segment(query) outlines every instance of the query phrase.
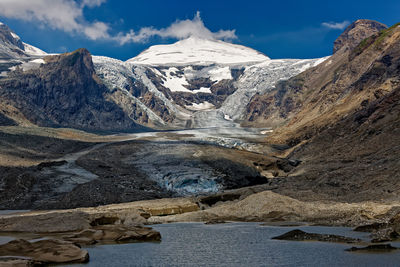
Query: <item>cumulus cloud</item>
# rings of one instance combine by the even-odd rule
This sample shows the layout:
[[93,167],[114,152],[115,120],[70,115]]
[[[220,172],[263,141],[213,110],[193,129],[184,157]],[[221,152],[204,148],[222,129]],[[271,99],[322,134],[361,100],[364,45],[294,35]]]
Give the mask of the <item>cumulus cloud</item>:
[[92,40],[110,40],[118,43],[122,45],[128,43],[143,43],[154,37],[182,39],[193,36],[209,39],[233,40],[237,38],[234,30],[220,30],[216,32],[211,32],[204,24],[198,11],[193,19],[177,20],[168,27],[159,29],[152,27],[143,27],[137,31],[131,30],[127,32],[121,32],[115,35],[110,34],[111,28],[107,23],[99,21],[89,22],[84,17],[83,10],[85,7],[90,8],[96,7],[101,5],[108,0],[81,0],[81,1],[67,0],[0,0],[0,16],[22,20],[38,22],[42,25],[50,28],[64,31],[71,34],[82,34]]
[[106,1],[104,0],[84,0],[80,5],[76,2],[72,0],[0,0],[0,15],[5,17],[23,20],[26,21],[37,21],[43,25],[51,28],[61,30],[70,33],[80,33],[85,35],[89,38],[95,40],[101,38],[110,38],[108,32],[109,28],[105,23],[99,22],[87,22],[84,18],[83,13],[83,9],[85,6],[92,7],[97,6]]
[[321,25],[325,27],[330,29],[341,30],[345,29],[350,23],[350,22],[346,20],[342,22],[323,22]]
[[184,39],[193,36],[208,39],[214,39],[233,40],[237,38],[234,30],[220,30],[216,32],[211,32],[204,24],[200,16],[200,12],[197,12],[192,20],[188,19],[184,20],[178,20],[171,24],[168,28],[156,29],[152,27],[143,27],[137,33],[133,30],[125,34],[120,33],[116,38],[123,44],[130,42],[146,42],[150,38],[156,36],[163,38]]

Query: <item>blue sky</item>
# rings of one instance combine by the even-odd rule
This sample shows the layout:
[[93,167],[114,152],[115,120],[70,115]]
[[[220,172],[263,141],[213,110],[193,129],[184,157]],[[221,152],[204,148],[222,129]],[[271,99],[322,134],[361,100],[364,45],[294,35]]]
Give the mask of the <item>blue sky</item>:
[[[311,58],[325,56],[331,54],[333,42],[340,34],[347,23],[362,18],[377,20],[389,26],[400,21],[400,1],[317,1],[274,1],[236,0],[224,1],[220,0],[182,1],[151,0],[144,1],[104,0],[0,0],[0,20],[10,26],[23,40],[48,52],[60,52],[71,51],[81,47],[89,49],[94,55],[104,55],[124,60],[135,56],[150,45],[162,43],[172,43],[193,31],[197,34],[227,39],[233,42],[251,47],[260,51],[272,58]],[[199,10],[201,18],[195,16]]]

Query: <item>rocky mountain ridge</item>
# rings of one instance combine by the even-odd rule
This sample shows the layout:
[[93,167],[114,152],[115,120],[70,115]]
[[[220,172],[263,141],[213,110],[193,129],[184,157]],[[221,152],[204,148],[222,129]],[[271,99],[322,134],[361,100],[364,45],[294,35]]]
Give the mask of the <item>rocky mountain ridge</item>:
[[[86,49],[80,49],[74,52],[60,55],[48,56],[44,57],[39,67],[27,70],[19,68],[9,74],[6,78],[0,79],[0,96],[1,102],[13,107],[18,110],[19,115],[29,122],[39,126],[64,127],[91,130],[124,130],[137,128],[136,124],[128,118],[118,106],[111,101],[107,100],[107,90],[95,73],[90,54]],[[8,117],[12,120],[13,114],[7,113]],[[18,121],[17,117],[14,121]]]
[[[400,28],[397,24],[379,31],[382,24],[366,23],[371,26],[368,39],[358,39],[358,45],[354,45],[354,35],[349,39],[350,45],[345,45],[340,49],[327,61],[292,78],[277,85],[277,90],[263,95],[256,95],[247,106],[249,125],[268,125],[276,127],[274,133],[268,137],[268,142],[286,144],[290,147],[282,156],[302,161],[299,167],[288,172],[288,177],[274,180],[271,186],[278,185],[276,192],[309,201],[317,199],[330,199],[334,197],[340,201],[361,201],[371,199],[378,199],[382,201],[390,201],[396,199],[399,191],[399,145],[400,114],[398,111],[400,78]],[[364,32],[366,21],[356,21],[338,39],[345,44],[348,32],[356,30],[359,24]]]
[[[314,129],[323,128],[358,109],[362,103],[367,103],[381,97],[392,90],[397,80],[396,64],[392,64],[392,60],[397,56],[397,26],[387,30],[376,32],[383,26],[380,24],[370,23],[373,28],[369,31],[370,39],[360,39],[365,35],[360,35],[359,45],[354,46],[354,36],[351,37],[350,43],[344,46],[325,62],[290,79],[277,84],[277,90],[272,91],[268,94],[254,96],[247,107],[247,120],[252,124],[256,124],[276,126],[282,126],[279,130],[281,141],[285,143],[285,136],[311,136]],[[347,27],[353,31],[361,27],[366,35],[365,20],[359,20]],[[338,39],[345,40],[348,35],[347,29]],[[382,36],[388,34],[392,36],[383,42]],[[379,42],[372,45],[365,42],[376,42],[372,40]],[[350,49],[351,45],[355,48]]]

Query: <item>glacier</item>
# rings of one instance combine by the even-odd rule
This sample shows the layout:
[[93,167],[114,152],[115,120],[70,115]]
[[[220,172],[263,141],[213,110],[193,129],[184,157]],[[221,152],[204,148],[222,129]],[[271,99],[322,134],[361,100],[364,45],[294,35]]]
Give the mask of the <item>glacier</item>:
[[93,60],[96,71],[108,86],[110,90],[121,90],[137,103],[141,102],[141,98],[132,94],[137,89],[129,85],[134,81],[143,85],[146,91],[150,93],[160,100],[174,120],[166,122],[154,108],[148,107],[143,109],[149,113],[150,119],[155,121],[164,129],[201,128],[206,127],[236,127],[244,117],[244,111],[251,98],[257,93],[262,94],[274,89],[277,82],[294,76],[325,61],[328,57],[313,59],[272,59],[250,48],[221,41],[201,39],[195,36],[169,45],[158,45],[152,46],[137,56],[124,62],[109,58],[98,56],[93,56]]

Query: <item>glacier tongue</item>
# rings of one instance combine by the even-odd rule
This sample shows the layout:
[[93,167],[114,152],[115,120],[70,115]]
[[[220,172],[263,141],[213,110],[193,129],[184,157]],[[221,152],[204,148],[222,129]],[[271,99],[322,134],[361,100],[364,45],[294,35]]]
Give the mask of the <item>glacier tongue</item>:
[[272,60],[249,66],[247,66],[243,74],[236,84],[237,90],[224,101],[220,110],[223,114],[227,115],[234,120],[241,120],[244,113],[245,109],[251,98],[253,96],[257,93],[265,93],[274,89],[277,81],[286,80],[310,68],[315,66],[324,61],[329,57],[325,58],[300,60],[298,59],[286,59]]

